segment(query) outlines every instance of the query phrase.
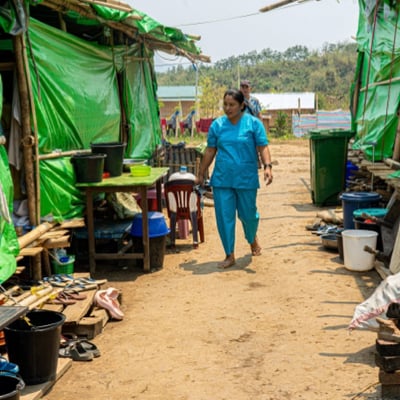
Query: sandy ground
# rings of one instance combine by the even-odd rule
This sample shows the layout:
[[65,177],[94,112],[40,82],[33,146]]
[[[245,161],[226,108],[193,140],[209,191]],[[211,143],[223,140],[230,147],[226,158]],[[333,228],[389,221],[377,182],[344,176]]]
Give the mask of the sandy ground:
[[216,265],[224,256],[215,225],[213,207],[205,207],[206,241],[195,250],[190,245],[190,240],[177,240],[179,253],[166,252],[163,270],[145,275],[135,266],[124,268],[115,265],[99,266],[97,276],[109,279],[108,285],[121,289],[123,294],[122,308],[125,314],[124,321],[107,323],[103,333],[93,340],[102,352],[102,356],[90,362],[73,362],[72,366],[44,398],[50,400],[96,399],[185,400],[272,400],[295,399],[318,400],[353,399],[379,399],[378,369],[374,364],[375,333],[364,331],[348,332],[347,328],[356,306],[372,293],[381,280],[375,270],[368,272],[352,272],[345,269],[337,254],[324,249],[319,238],[306,230],[305,226],[314,220],[319,209],[312,205],[309,189],[310,181],[308,140],[271,143],[272,159],[279,164],[274,166],[274,182],[270,187],[261,189],[258,198],[261,221],[258,235],[262,246],[262,257],[253,257],[238,225],[236,251],[237,265],[227,270],[216,269]]

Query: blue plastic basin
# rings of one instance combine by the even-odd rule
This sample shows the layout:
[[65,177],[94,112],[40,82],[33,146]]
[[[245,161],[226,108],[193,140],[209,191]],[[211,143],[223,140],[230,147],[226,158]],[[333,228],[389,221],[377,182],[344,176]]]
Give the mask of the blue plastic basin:
[[353,213],[354,218],[362,218],[363,214],[370,216],[378,218],[384,218],[387,213],[388,209],[384,208],[364,208],[362,209],[358,209],[353,212]]
[[[149,238],[153,238],[167,235],[171,231],[168,227],[164,215],[160,212],[152,211],[148,213]],[[142,213],[138,213],[140,214],[135,215],[132,222],[131,231],[131,235],[137,237],[142,237]]]

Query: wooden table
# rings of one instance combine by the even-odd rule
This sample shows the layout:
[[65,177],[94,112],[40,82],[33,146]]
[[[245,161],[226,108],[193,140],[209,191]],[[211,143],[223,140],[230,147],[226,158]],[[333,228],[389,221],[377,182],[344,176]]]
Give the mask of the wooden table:
[[[120,175],[122,176],[106,178],[97,183],[77,183],[77,187],[85,190],[86,196],[87,227],[88,233],[89,260],[90,274],[93,277],[95,273],[96,265],[96,260],[107,260],[114,259],[118,260],[125,259],[143,259],[144,272],[150,272],[150,246],[148,224],[148,213],[147,190],[155,185],[157,194],[157,208],[160,212],[162,208],[161,202],[162,178],[168,174],[168,168],[164,167],[153,167],[149,176],[141,177],[134,177],[127,173]],[[141,196],[142,220],[143,253],[126,253],[121,251],[117,253],[96,253],[95,244],[95,235],[93,209],[93,195],[96,193],[113,193],[116,192],[139,192]]]

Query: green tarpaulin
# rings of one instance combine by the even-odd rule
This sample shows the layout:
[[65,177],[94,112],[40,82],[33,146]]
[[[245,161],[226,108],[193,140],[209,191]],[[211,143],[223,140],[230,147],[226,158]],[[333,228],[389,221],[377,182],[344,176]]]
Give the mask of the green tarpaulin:
[[400,18],[395,1],[379,1],[377,6],[376,0],[359,0],[359,19],[357,37],[358,49],[359,53],[355,83],[352,89],[352,98],[357,100],[356,105],[353,109],[353,127],[356,132],[353,148],[363,150],[369,160],[374,156],[376,161],[392,156],[398,121],[397,113],[399,108],[400,92],[400,34]]
[[[48,157],[51,153],[71,152],[90,149],[91,143],[123,141],[126,145],[125,158],[149,159],[161,142],[161,132],[153,58],[155,49],[186,56],[191,59],[201,59],[201,52],[193,40],[178,29],[166,27],[139,11],[121,11],[91,3],[90,7],[84,2],[66,0],[62,4],[62,11],[49,8],[38,0],[24,6],[20,1],[4,1],[0,7],[0,56],[2,60],[16,61],[13,46],[13,36],[23,34],[26,47],[26,60],[16,60],[28,65],[26,80],[32,95],[26,100],[31,101],[31,122],[32,136],[37,138],[37,147],[40,158],[38,169],[40,190],[40,217],[60,221],[71,218],[83,216],[85,203],[82,192],[76,188],[76,176],[69,156]],[[0,216],[0,283],[9,277],[16,269],[15,257],[19,251],[18,242],[13,224]],[[0,145],[0,181],[8,211],[12,212],[13,196],[13,186],[5,147]],[[11,89],[8,98],[12,98],[12,84]]]
[[[13,223],[11,218],[11,214],[13,209],[13,195],[14,193],[13,184],[10,172],[6,150],[4,146],[0,144],[0,285],[11,276],[16,271],[16,257],[19,252],[19,245]],[[0,116],[2,112],[2,97],[3,87],[1,77],[0,78]],[[0,131],[0,140],[2,135]]]

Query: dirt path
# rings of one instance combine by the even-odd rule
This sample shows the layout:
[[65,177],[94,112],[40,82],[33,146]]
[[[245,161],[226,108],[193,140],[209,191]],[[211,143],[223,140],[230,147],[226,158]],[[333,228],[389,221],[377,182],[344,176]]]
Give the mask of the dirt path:
[[274,167],[274,184],[259,191],[259,209],[262,217],[259,232],[263,255],[253,258],[238,226],[236,252],[237,266],[223,272],[215,266],[224,256],[216,231],[212,208],[205,207],[206,241],[196,251],[191,248],[190,241],[178,241],[180,254],[166,254],[163,270],[147,275],[133,267],[126,269],[114,266],[99,267],[99,276],[109,278],[109,285],[122,289],[125,317],[122,322],[108,322],[104,333],[93,339],[103,354],[92,362],[76,362],[46,396],[47,400],[97,399],[186,400],[270,400],[295,399],[318,400],[353,399],[379,399],[380,388],[372,385],[379,380],[373,357],[376,333],[357,331],[349,334],[346,328],[352,317],[355,307],[373,292],[380,280],[376,272],[359,273],[347,271],[338,260],[337,254],[323,250],[318,237],[305,230],[305,226],[314,220],[318,209],[312,205],[309,190],[309,143],[305,140],[271,144],[272,158],[280,164]]

